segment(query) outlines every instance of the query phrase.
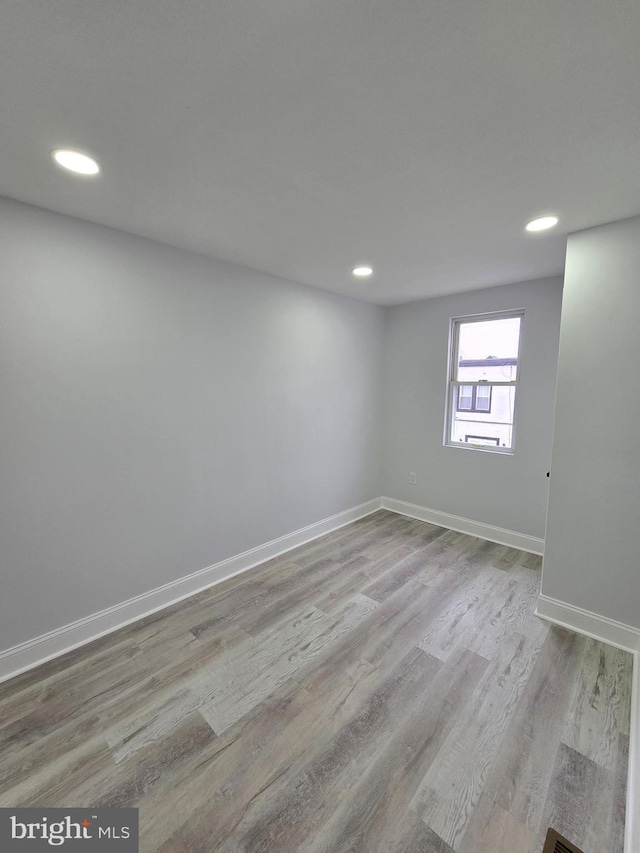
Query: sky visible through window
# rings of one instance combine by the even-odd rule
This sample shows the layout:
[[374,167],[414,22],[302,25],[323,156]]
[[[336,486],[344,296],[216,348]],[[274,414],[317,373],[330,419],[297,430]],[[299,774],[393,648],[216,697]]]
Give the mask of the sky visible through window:
[[459,333],[459,360],[476,359],[485,359],[491,356],[498,358],[517,358],[521,317],[516,317],[487,321],[461,323]]

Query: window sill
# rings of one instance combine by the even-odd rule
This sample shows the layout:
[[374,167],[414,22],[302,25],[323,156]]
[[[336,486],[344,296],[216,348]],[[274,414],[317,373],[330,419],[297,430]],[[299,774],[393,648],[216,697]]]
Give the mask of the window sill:
[[514,448],[503,448],[477,445],[461,442],[457,443],[449,442],[444,442],[443,446],[445,447],[494,454],[505,456],[514,456]]

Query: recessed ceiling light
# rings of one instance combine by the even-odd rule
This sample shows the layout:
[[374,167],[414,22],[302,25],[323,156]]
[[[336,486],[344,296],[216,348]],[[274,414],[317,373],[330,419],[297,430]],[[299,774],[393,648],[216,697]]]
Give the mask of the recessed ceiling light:
[[535,232],[547,230],[557,225],[559,220],[557,216],[550,215],[534,219],[526,224],[525,229],[529,232]]
[[88,175],[95,175],[100,171],[100,167],[97,161],[91,157],[78,151],[66,149],[56,149],[51,152],[53,158],[58,164],[64,168],[79,174]]
[[359,277],[367,277],[373,274],[373,268],[366,266],[361,266],[353,269],[352,272],[353,275]]

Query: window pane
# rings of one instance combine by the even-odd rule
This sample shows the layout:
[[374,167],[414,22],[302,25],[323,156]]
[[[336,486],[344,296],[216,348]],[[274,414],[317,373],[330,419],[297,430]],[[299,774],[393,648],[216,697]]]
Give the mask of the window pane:
[[461,321],[458,328],[458,353],[455,380],[467,380],[507,381],[516,379],[521,317],[514,317],[494,320],[465,322]]
[[476,386],[476,411],[487,412],[491,411],[491,386]]
[[[493,446],[504,450],[513,449],[513,424],[516,395],[516,388],[512,386],[496,386],[490,387],[476,386],[471,388],[476,392],[474,409],[464,409],[460,406],[453,408],[450,431],[450,442],[458,444]],[[479,396],[487,392],[491,394],[490,398]],[[457,386],[461,389],[469,389],[470,386]],[[490,407],[483,410],[482,405],[487,405]]]
[[504,449],[512,449],[512,436],[513,428],[511,423],[496,423],[490,415],[487,420],[487,415],[482,415],[483,420],[471,413],[459,412],[454,412],[451,434],[451,442],[457,444],[484,445],[498,447]]
[[471,410],[472,404],[473,386],[459,386],[458,397],[458,409],[465,410]]

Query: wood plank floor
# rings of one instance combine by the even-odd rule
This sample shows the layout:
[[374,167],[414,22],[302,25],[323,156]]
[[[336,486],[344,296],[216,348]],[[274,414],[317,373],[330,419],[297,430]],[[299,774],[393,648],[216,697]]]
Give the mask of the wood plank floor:
[[142,853],[181,851],[341,853],[345,851],[423,853],[540,853],[550,824],[588,853],[622,853],[632,665],[629,654],[544,623],[532,614],[539,589],[540,557],[381,511],[0,686],[0,806],[139,807]]

